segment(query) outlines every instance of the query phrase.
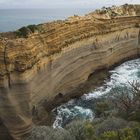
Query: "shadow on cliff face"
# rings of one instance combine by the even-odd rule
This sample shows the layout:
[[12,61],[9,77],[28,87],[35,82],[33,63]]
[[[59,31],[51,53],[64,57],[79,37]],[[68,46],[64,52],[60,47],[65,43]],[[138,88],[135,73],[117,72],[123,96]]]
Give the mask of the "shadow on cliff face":
[[55,107],[70,100],[71,99],[77,98],[84,94],[88,93],[93,90],[97,87],[103,84],[105,82],[103,81],[109,78],[109,73],[107,69],[101,69],[103,70],[98,70],[98,71],[93,73],[89,75],[88,79],[85,83],[81,84],[72,91],[66,94],[60,93],[57,94],[53,101],[47,102],[47,101],[43,104],[46,110],[49,111],[50,111]]
[[48,112],[49,112],[54,108],[57,106],[58,106],[70,100],[71,99],[78,98],[82,96],[84,94],[88,93],[104,83],[105,80],[109,79],[109,73],[107,69],[104,69],[96,71],[95,72],[89,75],[88,80],[84,83],[81,84],[72,91],[66,94],[60,93],[57,94],[53,101],[48,101],[50,102],[44,101],[43,105]]
[[[64,103],[68,102],[69,100],[81,97],[84,94],[88,93],[92,91],[96,88],[100,86],[104,83],[105,80],[109,79],[110,76],[108,70],[107,69],[103,69],[96,71],[88,76],[88,80],[84,83],[81,84],[72,91],[66,94],[62,93],[58,93],[54,98],[53,100],[49,101],[46,100],[46,99],[42,102],[41,102],[39,107],[35,108],[34,106],[32,110],[33,120],[35,124],[44,125],[44,124],[51,125],[54,121],[54,117],[52,113],[52,109],[53,109],[58,106],[59,106]],[[40,114],[42,115],[39,115]]]
[[140,32],[139,30],[138,39],[138,43],[140,46]]
[[10,136],[8,131],[7,130],[7,129],[3,124],[1,120],[0,121],[0,140],[12,140],[12,137]]

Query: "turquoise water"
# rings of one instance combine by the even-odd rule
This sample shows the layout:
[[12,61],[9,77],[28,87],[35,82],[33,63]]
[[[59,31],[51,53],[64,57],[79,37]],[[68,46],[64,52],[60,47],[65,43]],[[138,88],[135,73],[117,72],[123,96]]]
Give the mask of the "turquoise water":
[[14,9],[0,10],[0,32],[12,31],[17,29],[23,26],[31,24],[37,24],[51,21],[60,19],[64,19],[75,14],[79,15],[83,15],[90,12],[91,11],[95,10],[93,9],[68,9],[62,8],[64,9]]
[[110,71],[109,72],[111,76],[110,75],[110,79],[104,81],[104,83],[106,83],[87,94],[85,94],[79,98],[70,100],[70,101],[54,109],[53,111],[55,115],[55,120],[53,124],[54,129],[55,128],[59,127],[58,128],[62,127],[71,121],[77,119],[84,119],[93,120],[95,116],[94,111],[93,112],[94,108],[95,99],[107,94],[110,93],[113,88],[128,86],[130,85],[129,82],[137,81],[140,82],[140,58],[134,60],[128,61],[124,63]]

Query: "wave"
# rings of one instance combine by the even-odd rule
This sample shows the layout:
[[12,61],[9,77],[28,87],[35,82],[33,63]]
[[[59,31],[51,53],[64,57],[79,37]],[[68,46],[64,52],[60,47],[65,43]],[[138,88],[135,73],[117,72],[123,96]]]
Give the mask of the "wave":
[[140,81],[140,59],[134,59],[136,60],[131,60],[124,63],[110,71],[109,72],[111,75],[109,80],[105,80],[105,84],[99,87],[87,94],[85,94],[79,98],[77,99],[73,99],[66,103],[54,109],[53,112],[55,115],[56,116],[53,125],[54,128],[61,128],[65,125],[69,123],[71,121],[78,118],[83,119],[93,120],[95,115],[94,114],[93,110],[91,109],[93,105],[93,103],[95,99],[100,97],[103,95],[108,94],[111,90],[113,88],[118,87],[129,86],[129,82],[138,81]]

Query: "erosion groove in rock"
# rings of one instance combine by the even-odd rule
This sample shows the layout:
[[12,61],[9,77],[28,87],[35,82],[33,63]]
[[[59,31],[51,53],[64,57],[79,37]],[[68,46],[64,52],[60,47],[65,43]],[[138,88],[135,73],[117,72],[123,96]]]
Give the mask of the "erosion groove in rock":
[[60,93],[64,95],[74,89],[79,85],[87,80],[88,76],[96,70],[104,68],[108,68],[114,64],[122,61],[123,60],[140,54],[140,5],[125,5],[117,8],[99,10],[82,17],[77,16],[71,17],[63,21],[58,21],[37,25],[34,32],[30,32],[23,36],[19,31],[0,34],[0,107],[0,118],[9,131],[13,138],[18,140],[20,139],[31,130],[32,124],[31,108],[36,106],[43,100],[49,101],[52,100]]

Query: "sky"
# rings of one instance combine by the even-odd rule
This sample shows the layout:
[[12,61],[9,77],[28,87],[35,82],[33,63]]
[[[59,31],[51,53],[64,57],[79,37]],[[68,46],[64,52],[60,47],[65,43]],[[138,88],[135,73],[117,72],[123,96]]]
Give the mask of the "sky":
[[40,8],[38,9],[43,8],[100,8],[104,6],[119,5],[121,5],[127,3],[136,4],[140,4],[140,0],[0,0],[0,9],[18,9],[23,8],[21,9],[26,9],[35,8],[33,9]]

